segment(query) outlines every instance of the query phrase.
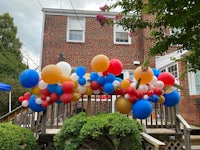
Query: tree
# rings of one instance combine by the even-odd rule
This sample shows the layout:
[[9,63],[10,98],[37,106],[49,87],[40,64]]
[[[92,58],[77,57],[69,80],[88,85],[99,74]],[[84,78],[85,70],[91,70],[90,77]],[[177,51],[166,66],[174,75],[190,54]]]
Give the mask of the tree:
[[[23,59],[20,49],[22,44],[21,44],[20,40],[16,37],[17,33],[17,27],[15,26],[14,25],[12,16],[11,18],[8,13],[3,14],[5,15],[0,15],[0,81],[9,84],[11,84],[12,88],[12,100],[13,100],[12,104],[13,104],[12,108],[14,108],[20,104],[17,101],[18,97],[23,93],[24,93],[24,89],[20,88],[21,87],[19,84],[18,79],[21,72],[27,67],[26,65],[22,63],[22,59]],[[4,114],[8,112],[8,97],[6,93],[5,92],[1,92],[0,94],[1,98],[0,103],[0,115]]]
[[[155,43],[149,50],[149,57],[153,56],[167,52],[171,45],[179,45],[181,50],[188,50],[188,53],[183,58],[177,61],[182,61],[188,64],[186,70],[195,72],[200,69],[200,10],[199,12],[200,4],[199,0],[147,0],[120,0],[109,6],[105,5],[104,7],[100,7],[102,11],[109,11],[117,7],[121,7],[122,11],[118,14],[117,14],[115,18],[118,25],[122,25],[125,30],[130,30],[131,33],[135,32],[137,28],[147,28],[151,29],[151,33],[152,37],[151,38]],[[154,15],[154,21],[145,20],[142,15]],[[166,34],[166,30],[169,30],[171,27],[173,35]],[[105,23],[105,18],[101,17],[100,23],[104,25]],[[134,14],[130,16],[128,14]],[[173,30],[178,29],[180,30]]]

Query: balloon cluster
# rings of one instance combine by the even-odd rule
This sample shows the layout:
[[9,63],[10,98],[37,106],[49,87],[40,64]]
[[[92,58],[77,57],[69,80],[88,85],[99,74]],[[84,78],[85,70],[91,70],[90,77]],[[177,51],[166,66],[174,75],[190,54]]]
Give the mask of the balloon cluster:
[[154,68],[147,67],[145,68],[141,66],[137,67],[134,72],[134,81],[127,79],[122,79],[116,76],[121,74],[123,70],[123,65],[120,60],[116,59],[109,59],[106,55],[101,54],[94,56],[91,62],[91,66],[94,71],[88,74],[84,66],[78,66],[72,74],[72,67],[67,62],[61,61],[56,64],[52,64],[45,66],[42,70],[40,74],[35,71],[31,69],[27,69],[20,74],[19,81],[22,86],[26,88],[30,88],[30,92],[25,93],[24,96],[20,96],[19,100],[24,107],[30,107],[34,111],[38,112],[43,111],[50,105],[54,103],[65,103],[65,104],[78,101],[82,95],[102,94],[106,95],[111,94],[119,95],[116,100],[115,103],[116,110],[123,114],[127,114],[132,112],[135,117],[140,119],[144,119],[150,116],[152,112],[153,108],[151,103],[161,103],[168,107],[174,106],[178,104],[180,99],[179,93],[172,87],[175,83],[175,78],[171,73],[167,72],[161,72]]

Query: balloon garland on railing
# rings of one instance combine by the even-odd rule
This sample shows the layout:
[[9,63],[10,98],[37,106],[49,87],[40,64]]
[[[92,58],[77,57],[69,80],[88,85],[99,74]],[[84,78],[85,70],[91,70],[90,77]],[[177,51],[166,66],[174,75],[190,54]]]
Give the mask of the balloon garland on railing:
[[43,111],[50,105],[54,103],[65,103],[65,104],[78,101],[82,95],[103,94],[107,95],[112,94],[119,95],[115,102],[115,106],[116,110],[123,114],[128,114],[132,111],[134,116],[139,119],[144,119],[150,116],[153,110],[151,103],[161,103],[167,107],[171,107],[176,105],[179,103],[180,99],[179,93],[172,87],[175,83],[175,78],[171,73],[167,72],[161,72],[157,69],[148,67],[144,68],[141,66],[137,67],[134,72],[134,82],[129,79],[123,79],[116,77],[121,74],[123,69],[123,65],[120,60],[116,59],[109,59],[106,55],[100,54],[93,57],[91,62],[91,66],[94,71],[95,72],[87,73],[85,67],[79,66],[76,68],[74,73],[72,73],[72,69],[70,65],[66,62],[62,61],[56,64],[52,64],[45,66],[39,75],[35,70],[29,69],[24,70],[20,75],[19,80],[20,84],[25,88],[30,88],[30,92],[26,92],[24,95],[19,97],[19,102],[21,102],[22,106],[31,108],[33,111],[38,112]]

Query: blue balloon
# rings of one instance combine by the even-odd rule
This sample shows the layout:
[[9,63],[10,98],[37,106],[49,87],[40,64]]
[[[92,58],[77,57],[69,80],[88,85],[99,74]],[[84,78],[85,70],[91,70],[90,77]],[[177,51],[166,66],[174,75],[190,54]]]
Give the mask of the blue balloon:
[[58,104],[62,104],[62,102],[63,101],[59,100],[55,102]]
[[159,99],[158,95],[154,94],[151,98],[150,96],[148,100],[152,102],[156,103]]
[[107,81],[107,82],[112,83],[115,79],[115,75],[110,73],[109,74],[108,73],[106,77]]
[[86,79],[82,77],[79,77],[78,82],[80,85],[85,85],[86,83]]
[[99,76],[97,80],[98,84],[100,85],[104,85],[106,82],[106,78],[102,77],[104,76]]
[[39,80],[39,75],[35,70],[31,69],[27,69],[25,70],[21,73],[19,77],[19,81],[22,86],[26,88],[32,88],[38,84]]
[[117,77],[114,79],[120,82],[122,81],[122,79],[118,77]]
[[34,95],[31,95],[31,96],[28,102],[29,102],[29,108],[34,111],[36,112],[40,112],[45,110],[47,109],[43,107],[35,102],[36,100]]
[[132,112],[134,116],[135,117],[139,119],[145,119],[149,117],[151,115],[153,108],[150,102],[144,99],[140,99],[136,101],[132,106]]
[[97,81],[97,80],[99,76],[97,72],[92,72],[90,75],[90,80],[93,81]]
[[81,66],[77,67],[75,71],[78,76],[81,77],[85,75],[86,74],[86,70],[85,67]]
[[48,84],[47,86],[47,90],[51,93],[56,93],[57,87],[59,85],[55,84]]
[[157,69],[153,68],[152,69],[152,70],[154,74],[154,76],[158,77],[160,75],[161,71]]
[[62,89],[62,86],[58,85],[55,92],[57,95],[62,95],[64,93]]
[[113,87],[112,83],[105,83],[103,87],[104,92],[106,92],[108,94],[112,94],[114,91],[114,85]]
[[180,96],[177,90],[173,90],[171,93],[167,93],[166,95],[166,93],[162,95],[165,97],[165,100],[163,104],[164,105],[167,107],[169,107],[176,106],[180,101]]

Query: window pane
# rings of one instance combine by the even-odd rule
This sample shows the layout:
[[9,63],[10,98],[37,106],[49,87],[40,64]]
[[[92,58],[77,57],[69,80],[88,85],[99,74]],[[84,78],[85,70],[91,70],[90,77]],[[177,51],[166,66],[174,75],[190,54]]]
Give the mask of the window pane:
[[70,30],[69,36],[69,40],[78,41],[82,41],[83,39],[83,34],[82,30]]
[[195,77],[196,89],[196,94],[200,94],[200,71],[198,71],[195,73]]
[[121,42],[128,43],[128,32],[116,32],[116,42]]

